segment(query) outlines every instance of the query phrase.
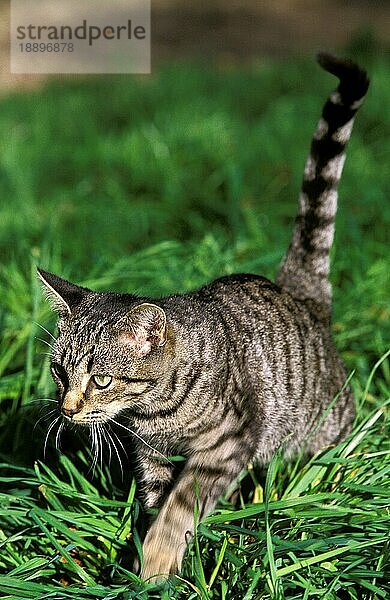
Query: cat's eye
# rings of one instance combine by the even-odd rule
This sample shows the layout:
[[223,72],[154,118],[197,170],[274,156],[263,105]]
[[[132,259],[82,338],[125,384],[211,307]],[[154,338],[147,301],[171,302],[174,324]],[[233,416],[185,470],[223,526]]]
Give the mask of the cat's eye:
[[65,370],[60,363],[55,363],[55,362],[51,364],[51,369],[54,375],[55,375],[62,381],[66,380],[67,379],[67,375]]
[[113,376],[103,375],[93,375],[92,379],[96,386],[101,389],[107,388],[111,383],[113,378],[111,377]]

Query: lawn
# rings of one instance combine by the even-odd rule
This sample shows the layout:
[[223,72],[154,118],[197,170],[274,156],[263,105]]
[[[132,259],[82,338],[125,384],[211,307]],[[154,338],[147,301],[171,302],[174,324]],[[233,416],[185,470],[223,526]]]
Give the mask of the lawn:
[[155,598],[247,600],[265,598],[388,599],[390,478],[388,412],[390,372],[387,354],[389,335],[389,142],[390,66],[382,57],[362,57],[373,79],[368,98],[356,121],[342,181],[332,271],[334,290],[334,336],[346,363],[358,408],[354,432],[347,441],[305,462],[299,458],[287,465],[276,455],[267,471],[259,471],[250,464],[238,483],[221,500],[216,511],[201,524],[185,559],[181,578],[161,588],[141,582],[132,572],[129,557],[137,552],[144,518],[130,470],[131,445],[125,431],[118,434],[130,457],[107,448],[101,462],[92,469],[88,437],[67,430],[61,437],[61,452],[57,452],[55,428],[48,434],[55,394],[49,371],[48,344],[56,323],[36,279],[36,265],[98,290],[115,290],[156,295],[189,290],[223,274],[249,271],[273,277],[290,238],[304,162],[321,105],[336,82],[307,58],[281,62],[268,60],[246,66],[221,68],[197,64],[169,64],[150,76],[102,77],[51,82],[36,91],[0,98],[0,323],[0,594],[2,598],[105,599]]

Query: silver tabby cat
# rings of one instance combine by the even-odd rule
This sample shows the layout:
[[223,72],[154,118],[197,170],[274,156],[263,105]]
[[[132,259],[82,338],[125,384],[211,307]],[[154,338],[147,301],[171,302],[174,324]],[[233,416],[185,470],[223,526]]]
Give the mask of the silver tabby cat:
[[[155,300],[130,294],[96,293],[41,270],[39,275],[59,317],[59,334],[52,351],[52,373],[58,388],[59,410],[65,419],[84,426],[109,427],[119,412],[133,431],[140,485],[146,507],[162,507],[144,539],[142,577],[167,576],[180,570],[188,536],[194,527],[194,501],[198,498],[202,518],[213,510],[219,497],[249,461],[267,462],[282,444],[287,458],[300,449],[312,454],[324,447],[342,440],[350,430],[354,414],[353,401],[349,388],[342,388],[347,376],[331,337],[331,287],[329,281],[329,251],[332,244],[337,203],[337,190],[355,114],[368,88],[367,74],[353,63],[322,54],[318,58],[321,66],[340,79],[339,86],[325,104],[307,159],[293,239],[274,283],[260,276],[243,274],[219,278],[197,291]],[[177,480],[173,482],[173,465],[161,457],[178,454],[186,457],[185,465]],[[339,397],[316,432],[321,416],[339,392]]]

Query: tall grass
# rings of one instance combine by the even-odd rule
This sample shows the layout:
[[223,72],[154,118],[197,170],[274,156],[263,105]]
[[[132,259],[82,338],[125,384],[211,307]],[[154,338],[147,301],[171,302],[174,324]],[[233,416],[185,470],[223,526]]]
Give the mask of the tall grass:
[[[387,421],[390,375],[386,352],[389,335],[388,227],[390,211],[388,192],[389,120],[383,107],[390,105],[389,64],[377,59],[371,66],[373,84],[365,106],[358,115],[341,188],[333,266],[335,339],[351,375],[358,411],[355,429],[349,439],[306,462],[300,458],[286,465],[277,455],[265,473],[251,466],[221,500],[216,511],[201,523],[185,560],[181,577],[161,588],[142,582],[131,571],[130,557],[138,554],[144,521],[128,459],[119,447],[126,476],[122,479],[115,452],[92,470],[88,437],[66,430],[61,438],[63,454],[55,452],[55,435],[48,436],[46,456],[42,456],[54,391],[48,370],[49,333],[54,330],[54,319],[42,297],[34,272],[37,264],[97,290],[112,289],[157,295],[188,290],[223,274],[246,270],[272,277],[289,240],[304,160],[322,102],[335,82],[307,60],[285,62],[268,62],[231,71],[186,64],[167,66],[152,77],[122,77],[48,84],[43,90],[1,98],[0,119],[0,251],[2,259],[0,270],[0,461],[0,591],[3,598],[202,598],[223,599],[278,598],[388,598],[390,474]],[[122,443],[129,447],[129,439],[121,434]]]

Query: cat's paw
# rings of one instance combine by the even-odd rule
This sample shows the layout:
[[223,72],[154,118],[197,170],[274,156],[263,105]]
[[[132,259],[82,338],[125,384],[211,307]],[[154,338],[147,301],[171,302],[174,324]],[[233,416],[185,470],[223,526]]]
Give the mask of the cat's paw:
[[144,561],[141,575],[142,579],[157,582],[161,582],[166,580],[171,576],[178,573],[181,563],[182,555],[184,554],[185,546],[181,549],[171,546],[154,535],[152,531],[152,535],[147,534],[143,547]]

